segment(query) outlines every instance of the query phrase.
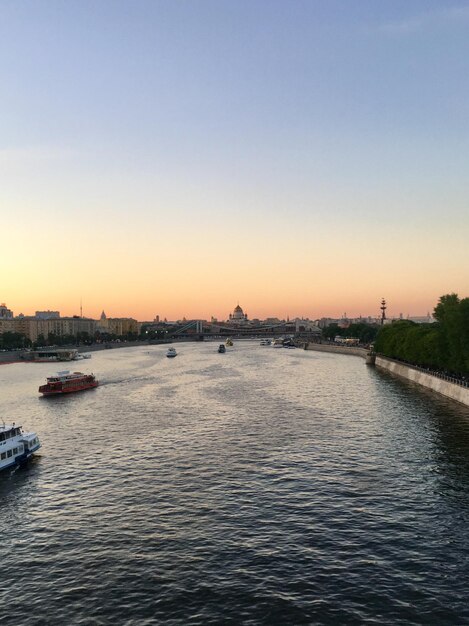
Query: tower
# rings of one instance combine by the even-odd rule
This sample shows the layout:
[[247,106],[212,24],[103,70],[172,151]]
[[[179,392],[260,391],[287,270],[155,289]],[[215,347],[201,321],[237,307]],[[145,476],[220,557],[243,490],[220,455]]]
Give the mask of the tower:
[[381,308],[381,325],[383,325],[386,318],[386,302],[384,298],[382,298],[381,305],[380,310]]

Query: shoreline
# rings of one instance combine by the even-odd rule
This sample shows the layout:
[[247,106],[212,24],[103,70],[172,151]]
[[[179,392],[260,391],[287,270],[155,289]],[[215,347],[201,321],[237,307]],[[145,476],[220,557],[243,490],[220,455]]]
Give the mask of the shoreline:
[[[469,388],[457,384],[447,380],[443,380],[439,377],[422,371],[410,365],[393,360],[377,354],[375,357],[374,365],[379,369],[399,378],[406,380],[426,389],[433,391],[446,398],[450,399],[466,406],[469,406]],[[344,354],[366,358],[369,351],[365,348],[336,346],[310,343],[305,346],[305,350],[315,350],[321,352]]]
[[[137,341],[133,342],[127,342],[103,344],[94,344],[90,346],[81,345],[79,346],[58,346],[57,349],[76,349],[80,355],[82,353],[87,353],[105,350],[125,348],[136,347],[146,347],[156,345],[160,345],[172,343],[171,341],[165,340],[161,340],[163,341],[150,343]],[[23,351],[10,351],[8,352],[0,352],[0,365],[5,365],[17,363],[34,363],[36,362],[19,356],[26,353]],[[61,362],[65,363],[70,361],[50,361],[53,362]]]

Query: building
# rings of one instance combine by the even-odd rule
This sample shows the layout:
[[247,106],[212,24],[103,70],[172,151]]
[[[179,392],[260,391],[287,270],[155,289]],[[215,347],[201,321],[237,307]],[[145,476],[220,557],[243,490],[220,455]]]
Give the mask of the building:
[[109,334],[121,336],[126,335],[130,333],[134,334],[138,334],[140,330],[141,324],[132,318],[108,318],[103,310],[99,320],[96,324],[96,330],[102,334]]
[[36,311],[34,316],[38,319],[59,319],[60,317],[60,312],[58,311],[51,311],[47,310],[49,311]]
[[44,319],[38,319],[35,317],[28,317],[24,316],[6,320],[0,320],[0,335],[4,332],[10,332],[19,333],[24,335],[33,342],[37,341],[40,336],[43,336],[46,340],[51,333],[59,337],[68,336],[76,337],[82,333],[86,333],[92,337],[96,330],[96,321],[88,318],[71,317]]
[[233,312],[229,314],[229,318],[227,321],[227,323],[236,325],[245,324],[248,322],[248,317],[247,313],[244,313],[243,310],[238,303]]
[[13,312],[9,309],[7,308],[5,303],[1,303],[3,304],[0,304],[0,319],[9,319],[13,318]]
[[17,332],[15,329],[14,320],[10,318],[6,318],[0,317],[0,335],[7,332]]

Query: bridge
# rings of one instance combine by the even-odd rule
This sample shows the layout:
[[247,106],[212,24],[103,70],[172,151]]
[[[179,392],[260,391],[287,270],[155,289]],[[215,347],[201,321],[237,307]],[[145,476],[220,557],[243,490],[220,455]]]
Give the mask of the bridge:
[[[293,336],[305,338],[311,338],[321,334],[321,330],[316,327],[311,328],[307,323],[302,324],[301,320],[296,320],[293,322],[283,322],[268,324],[252,325],[230,324],[218,322],[209,322],[202,320],[190,320],[182,324],[166,325],[164,331],[167,338],[191,338],[195,340],[201,340],[219,337],[232,337],[241,338],[258,337]],[[162,327],[158,324],[158,331]],[[148,328],[153,327],[150,324]]]

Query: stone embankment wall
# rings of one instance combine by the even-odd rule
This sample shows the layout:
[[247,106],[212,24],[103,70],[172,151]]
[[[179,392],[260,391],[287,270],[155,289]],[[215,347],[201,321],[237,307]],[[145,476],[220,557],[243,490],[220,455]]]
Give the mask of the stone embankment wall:
[[397,376],[416,383],[468,406],[469,406],[469,388],[450,382],[401,363],[376,355],[375,365],[380,368],[388,371]]
[[[424,372],[411,366],[377,355],[376,354],[375,361],[376,366],[402,378],[423,386],[435,392],[469,406],[469,388]],[[347,354],[366,358],[369,351],[365,348],[338,346],[326,344],[316,344],[311,342],[305,345],[305,349],[333,353]]]
[[353,347],[340,346],[325,344],[321,344],[310,342],[305,345],[305,350],[312,350],[333,353],[345,354],[350,355],[359,356],[365,359],[368,352],[367,348]]

